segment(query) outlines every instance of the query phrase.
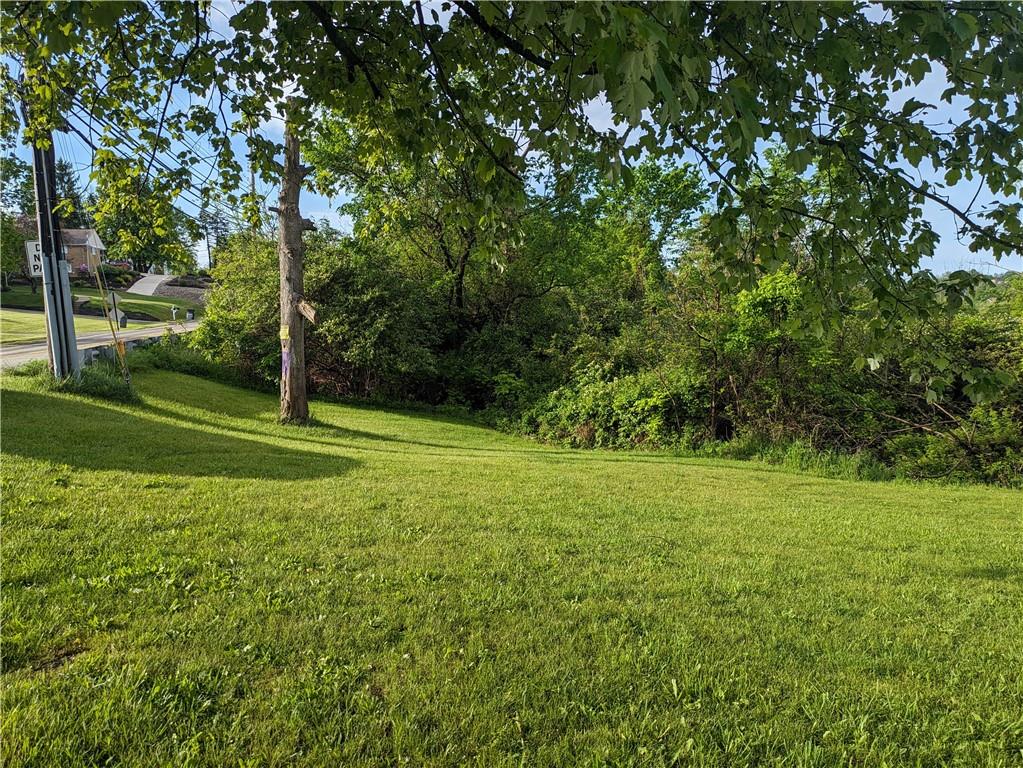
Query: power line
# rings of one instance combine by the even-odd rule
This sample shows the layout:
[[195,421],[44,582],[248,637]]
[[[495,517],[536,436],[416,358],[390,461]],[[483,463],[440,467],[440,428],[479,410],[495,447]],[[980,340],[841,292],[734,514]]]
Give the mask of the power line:
[[[141,153],[147,152],[142,144],[123,129],[110,122],[96,120],[104,129],[122,141],[130,144],[131,148]],[[190,187],[180,193],[193,205],[200,209],[206,207],[204,202],[194,197],[189,198],[188,195],[194,195]],[[174,169],[167,165],[154,149],[154,163],[169,173],[175,173]],[[91,133],[93,129],[79,113],[68,113],[73,115]],[[75,132],[95,151],[99,151],[92,142],[91,137],[84,137],[79,130]],[[205,184],[197,184],[194,175],[188,170],[191,186],[201,187]]]
[[[191,187],[203,185],[197,184],[193,173],[186,169],[190,179],[191,185],[180,191],[177,196],[199,211],[211,210],[224,216],[237,225],[239,220],[233,211],[224,207],[216,200],[204,200],[197,196]],[[110,133],[140,153],[145,152],[145,148],[140,142],[118,126],[96,119],[92,118]],[[79,128],[69,122],[69,126],[80,139],[95,152],[99,151],[90,137],[83,134]],[[92,132],[93,128],[78,112],[69,112],[67,117],[72,117],[76,120],[87,130]],[[154,150],[154,164],[161,168],[169,173],[175,172]],[[175,206],[178,211],[194,221],[201,224],[194,216]],[[117,154],[126,159],[130,159],[122,152]]]
[[[184,210],[179,206],[172,203],[172,208],[181,215],[189,219],[204,232],[207,230],[209,224]],[[69,127],[89,146],[95,151],[96,148],[88,138],[79,132],[77,128],[69,123]],[[240,226],[238,219],[226,214],[225,218],[235,226]],[[187,201],[194,206],[198,205],[192,200]],[[201,206],[196,206],[199,207],[200,215],[203,210]]]
[[[98,150],[91,138],[93,132],[93,121],[98,122],[108,133],[117,133],[122,141],[126,141],[136,150],[144,153],[146,151],[136,139],[123,130],[109,122],[102,121],[77,98],[73,92],[67,92],[73,102],[88,115],[88,119],[75,115],[89,135],[83,133],[66,119],[67,124],[94,153]],[[199,214],[211,208],[238,226],[239,220],[234,211],[223,209],[216,200],[197,200],[184,194],[186,190],[181,190],[176,197],[184,197],[186,201],[197,209]],[[218,170],[209,158],[204,157],[196,149],[196,142],[187,142],[183,139],[176,139],[192,151],[193,155],[210,166],[211,172],[203,184],[196,184],[194,175],[190,169],[185,169],[192,185],[202,188]],[[151,164],[155,163],[169,173],[175,173],[159,156],[157,149],[153,146]],[[173,204],[173,208],[183,215],[205,228],[200,220]],[[139,110],[151,120],[153,116],[144,110]],[[122,158],[129,159],[123,153],[119,153]],[[168,96],[173,101],[173,90]],[[211,35],[214,31],[210,25],[209,31]],[[69,111],[65,118],[72,117]],[[217,35],[227,42],[226,37]]]

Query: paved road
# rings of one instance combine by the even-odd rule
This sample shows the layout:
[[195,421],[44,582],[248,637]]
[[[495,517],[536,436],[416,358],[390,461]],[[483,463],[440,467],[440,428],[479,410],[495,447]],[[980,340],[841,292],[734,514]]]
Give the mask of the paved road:
[[153,296],[155,291],[160,285],[173,279],[176,275],[151,274],[153,275],[145,275],[124,291],[126,292],[141,295]]
[[[22,344],[13,344],[0,346],[0,367],[14,367],[33,360],[48,358],[46,341]],[[162,336],[169,327],[177,334],[193,330],[198,327],[200,320],[153,325],[144,328],[120,330],[117,336],[122,340],[129,341]],[[111,341],[110,332],[84,334],[77,336],[79,350],[109,345]]]

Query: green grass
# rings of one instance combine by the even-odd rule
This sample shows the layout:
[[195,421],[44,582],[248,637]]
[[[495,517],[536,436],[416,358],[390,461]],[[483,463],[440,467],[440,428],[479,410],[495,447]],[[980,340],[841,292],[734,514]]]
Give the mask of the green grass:
[[830,480],[735,462],[553,449],[445,418],[314,402],[315,428],[278,426],[274,398],[170,372],[136,373],[142,404],[127,406],[45,391],[27,377],[5,376],[3,398],[3,758],[6,765],[602,765],[1023,766],[1023,494],[1009,490]]
[[[0,307],[0,344],[16,344],[46,340],[45,315],[41,312],[18,311]],[[74,321],[76,334],[97,333],[109,333],[109,322],[103,317],[76,315]],[[129,328],[139,328],[153,325],[155,323],[129,320]]]
[[[145,313],[161,321],[168,321],[172,319],[171,307],[175,306],[179,307],[178,320],[184,321],[187,308],[195,310],[197,319],[202,317],[202,306],[184,299],[153,296],[144,296],[131,294],[122,289],[117,289],[118,307],[124,311]],[[29,286],[16,285],[0,294],[0,305],[11,308],[42,309],[43,298],[41,291],[33,294]],[[89,297],[91,306],[101,307],[100,296],[101,292],[96,289],[80,287],[72,287],[72,294],[77,297]]]

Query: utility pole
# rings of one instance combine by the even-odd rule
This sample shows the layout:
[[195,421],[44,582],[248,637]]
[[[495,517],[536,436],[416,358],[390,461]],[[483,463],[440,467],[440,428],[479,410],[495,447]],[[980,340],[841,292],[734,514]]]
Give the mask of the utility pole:
[[[247,126],[248,146],[249,150],[247,155],[247,159],[249,176],[249,191],[251,204],[255,206],[257,197],[256,190],[255,160],[253,154],[253,130],[251,124]],[[254,234],[258,228],[254,219],[250,226],[250,229]]]
[[309,416],[307,395],[304,341],[304,318],[316,322],[316,310],[303,300],[304,282],[304,254],[303,231],[316,228],[312,222],[301,217],[299,206],[299,196],[306,170],[300,163],[299,140],[290,107],[284,134],[284,160],[278,206],[275,210],[279,218],[279,236],[278,247],[280,278],[280,337],[282,360],[280,387],[280,418],[282,422],[306,422]]
[[[48,132],[44,136],[48,146],[44,149],[33,142],[33,169],[38,233],[43,265],[44,305],[50,366],[55,377],[61,379],[71,376],[77,377],[81,369],[73,318],[73,307],[68,264],[65,258],[58,215],[56,214],[55,163],[52,133]],[[29,123],[27,106],[22,101],[22,114],[26,127]]]
[[251,147],[251,143],[253,139],[253,131],[251,125],[247,129],[250,146],[250,150],[248,156],[249,186],[250,195],[255,199],[256,193],[255,170]]

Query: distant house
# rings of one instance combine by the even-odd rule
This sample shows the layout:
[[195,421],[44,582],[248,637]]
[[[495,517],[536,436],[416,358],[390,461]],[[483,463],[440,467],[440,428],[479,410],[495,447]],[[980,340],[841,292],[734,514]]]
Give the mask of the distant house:
[[91,269],[99,266],[104,259],[107,249],[94,229],[60,229],[67,260],[72,270],[78,269],[84,266]]

